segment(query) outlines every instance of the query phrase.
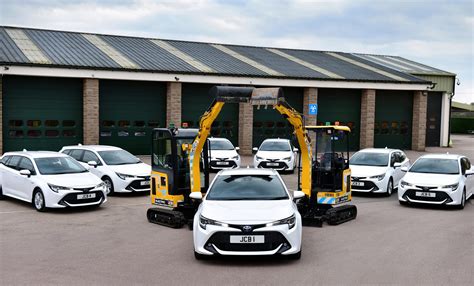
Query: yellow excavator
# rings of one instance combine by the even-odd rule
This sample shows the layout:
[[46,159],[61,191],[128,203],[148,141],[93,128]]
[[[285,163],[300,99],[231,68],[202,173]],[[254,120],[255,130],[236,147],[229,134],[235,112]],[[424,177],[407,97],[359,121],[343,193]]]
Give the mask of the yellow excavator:
[[[357,214],[356,206],[347,204],[336,206],[351,201],[350,173],[348,157],[348,144],[343,144],[348,138],[349,128],[344,126],[304,126],[304,117],[286,102],[281,88],[266,88],[215,86],[209,91],[214,100],[211,105],[201,118],[199,129],[175,128],[155,128],[152,133],[152,166],[150,200],[155,207],[148,209],[147,217],[150,222],[175,228],[179,228],[186,224],[190,225],[199,203],[188,197],[191,192],[206,192],[209,185],[209,159],[208,138],[212,125],[225,103],[250,103],[257,106],[271,106],[290,122],[294,129],[293,134],[296,138],[300,147],[299,159],[298,188],[307,195],[297,203],[305,225],[321,226],[325,220],[330,224],[338,224],[355,218]],[[316,133],[315,160],[309,136],[312,132]]]

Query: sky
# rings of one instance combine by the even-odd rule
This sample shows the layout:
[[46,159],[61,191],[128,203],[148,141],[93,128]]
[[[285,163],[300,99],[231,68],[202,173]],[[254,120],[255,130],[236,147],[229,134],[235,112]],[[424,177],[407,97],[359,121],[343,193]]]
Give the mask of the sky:
[[5,25],[85,32],[171,39],[304,49],[395,55],[400,56],[457,74],[458,83],[454,100],[462,102],[474,102],[474,0],[316,0],[312,1],[302,0],[170,0],[161,1],[141,0],[134,1],[116,0],[79,0],[0,0],[0,24]]

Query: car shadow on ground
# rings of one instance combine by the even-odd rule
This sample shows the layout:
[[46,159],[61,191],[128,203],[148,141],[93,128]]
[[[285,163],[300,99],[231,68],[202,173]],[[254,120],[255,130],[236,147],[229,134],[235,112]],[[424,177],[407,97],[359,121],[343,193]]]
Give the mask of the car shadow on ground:
[[142,197],[147,196],[151,193],[148,191],[144,192],[139,192],[121,193],[117,193],[109,194],[108,197],[122,197],[126,198],[133,197]]
[[298,263],[299,260],[294,260],[284,256],[280,255],[281,256],[220,256],[205,258],[197,262],[201,263],[214,266],[222,266],[226,267],[233,266],[237,267],[260,266],[277,266]]
[[[99,206],[85,206],[87,207],[67,208],[48,208],[42,213],[55,214],[76,213],[88,212],[93,211],[100,211],[102,208]],[[31,203],[24,201],[19,200],[12,198],[5,198],[1,201],[10,203],[11,204],[15,205],[21,208],[25,208],[24,209],[20,211],[36,211],[34,207]]]
[[[450,211],[462,211],[462,209],[459,209],[457,206],[437,205],[423,204],[413,203],[408,203],[410,204],[405,204],[401,205],[401,207],[417,209],[433,210]],[[472,197],[471,196],[471,200],[466,201],[465,208],[467,207],[471,207],[474,205],[474,201]]]

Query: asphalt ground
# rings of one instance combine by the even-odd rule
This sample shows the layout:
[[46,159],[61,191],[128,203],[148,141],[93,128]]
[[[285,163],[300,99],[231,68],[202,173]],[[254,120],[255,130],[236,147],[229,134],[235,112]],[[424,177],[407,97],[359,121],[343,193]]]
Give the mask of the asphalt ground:
[[[0,285],[246,285],[333,285],[356,284],[447,285],[474,285],[474,200],[470,200],[463,211],[443,208],[400,206],[394,193],[393,197],[355,196],[352,201],[358,208],[359,215],[356,220],[336,226],[326,225],[322,228],[305,227],[303,231],[303,255],[300,261],[290,261],[273,257],[267,258],[230,258],[196,262],[193,255],[192,234],[187,228],[172,229],[148,223],[145,214],[150,205],[148,195],[123,195],[110,197],[108,202],[98,209],[66,210],[54,210],[44,213],[38,213],[28,204],[9,199],[0,202]],[[445,152],[465,154],[474,161],[474,136],[453,136],[454,148],[428,148],[428,152]],[[297,175],[282,175],[290,188],[296,188]],[[409,151],[408,155],[411,160],[416,159],[421,153]],[[244,164],[251,161],[251,157],[245,157]]]

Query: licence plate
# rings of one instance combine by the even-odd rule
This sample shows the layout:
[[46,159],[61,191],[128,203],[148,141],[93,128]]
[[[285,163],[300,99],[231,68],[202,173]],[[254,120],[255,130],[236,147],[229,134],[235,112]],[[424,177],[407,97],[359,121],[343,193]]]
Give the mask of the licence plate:
[[354,186],[358,186],[363,187],[364,186],[364,182],[357,182],[356,181],[352,182],[353,187]]
[[267,166],[277,166],[280,164],[276,163],[267,163]]
[[428,192],[416,192],[416,196],[423,197],[436,197],[436,193]]
[[141,181],[140,184],[142,186],[149,186],[150,185],[150,181]]
[[243,244],[249,244],[264,243],[264,235],[237,235],[235,236],[230,236],[230,243]]
[[230,163],[226,162],[216,162],[216,165],[227,165]]
[[96,196],[96,194],[94,193],[90,193],[88,194],[79,194],[77,195],[77,199],[88,199],[95,198]]

